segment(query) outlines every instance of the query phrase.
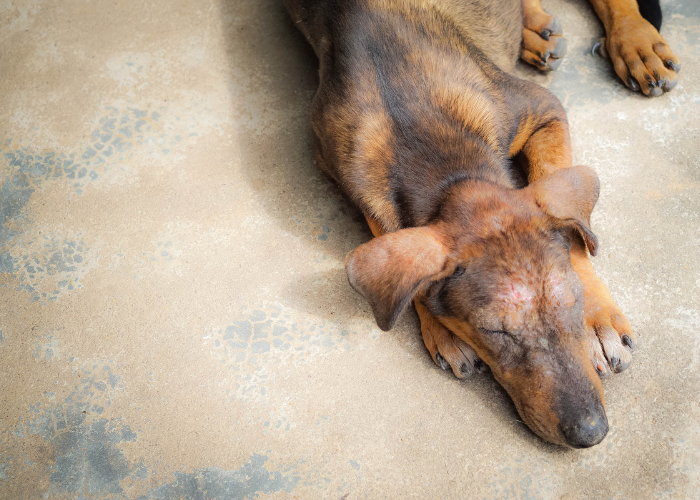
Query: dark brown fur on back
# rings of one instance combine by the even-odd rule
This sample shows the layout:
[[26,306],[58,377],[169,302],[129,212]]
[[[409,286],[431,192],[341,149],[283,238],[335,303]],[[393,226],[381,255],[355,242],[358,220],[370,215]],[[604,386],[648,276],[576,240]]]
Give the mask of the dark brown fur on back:
[[470,179],[481,179],[513,187],[515,174],[510,159],[524,144],[517,139],[562,112],[560,105],[546,90],[508,75],[518,57],[522,25],[520,0],[467,2],[342,0],[325,2],[286,0],[291,13],[312,44],[320,60],[321,84],[313,104],[313,123],[321,167],[332,176],[367,216],[375,219],[385,232],[425,224],[435,215],[446,193],[455,182]]

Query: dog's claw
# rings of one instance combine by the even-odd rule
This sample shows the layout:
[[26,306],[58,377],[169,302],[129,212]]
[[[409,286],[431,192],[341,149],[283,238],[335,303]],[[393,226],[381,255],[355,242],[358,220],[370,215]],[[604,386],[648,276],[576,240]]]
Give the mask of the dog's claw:
[[474,368],[477,373],[484,373],[489,370],[488,366],[484,361],[479,358],[477,358],[474,363]]
[[608,59],[609,57],[606,46],[607,38],[603,37],[596,42],[593,46],[591,50],[591,55],[600,57],[604,59]]
[[563,31],[561,23],[557,17],[555,17],[552,23],[552,26],[550,30],[551,33],[557,35],[562,35]]
[[564,59],[558,58],[560,59],[553,59],[549,66],[550,70],[556,70],[561,64],[563,60]]
[[488,367],[480,358],[476,358],[473,363],[469,363],[465,362],[461,364],[460,369],[461,373],[464,378],[470,377],[478,373],[483,373],[488,371]]
[[666,92],[668,92],[673,89],[677,85],[678,81],[679,80],[675,80],[670,82],[665,82],[663,86],[663,90]]
[[436,353],[435,357],[437,362],[443,370],[446,370],[449,365],[448,364],[444,358],[440,353]]
[[618,369],[620,368],[620,360],[618,357],[614,357],[610,360],[610,364],[612,369],[615,373],[618,373],[622,370]]
[[636,342],[629,335],[625,334],[621,338],[623,344],[629,348],[632,353],[636,350]]
[[[610,27],[607,36],[607,46],[610,50],[609,57],[617,74],[626,85],[633,91],[639,91],[648,97],[657,97],[672,89],[678,77],[679,63],[668,45],[655,28],[641,18],[631,19],[623,25]],[[635,83],[630,83],[633,78]]]
[[[673,71],[678,74],[680,72],[681,66],[682,65],[674,63],[671,59],[668,59],[665,63],[666,66]],[[675,87],[675,82],[674,85]]]
[[631,363],[631,359],[624,361],[617,357],[614,357],[611,361],[612,369],[614,373],[620,373],[625,370],[629,367]]

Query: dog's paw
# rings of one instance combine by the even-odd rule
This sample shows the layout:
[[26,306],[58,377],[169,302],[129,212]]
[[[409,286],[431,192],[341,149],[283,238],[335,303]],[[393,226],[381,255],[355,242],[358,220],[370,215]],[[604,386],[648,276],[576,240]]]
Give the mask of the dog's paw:
[[641,17],[636,20],[627,20],[612,27],[606,39],[602,39],[594,48],[604,57],[609,57],[613,63],[615,71],[629,89],[640,92],[651,97],[659,96],[671,90],[676,86],[680,69],[680,63],[658,31],[648,22]]
[[595,368],[601,377],[614,373],[619,373],[625,370],[630,366],[632,359],[632,353],[636,348],[635,336],[626,318],[610,296],[605,286],[600,282],[595,285],[593,290],[587,290],[584,283],[584,313],[589,349],[589,354]]
[[[476,373],[488,371],[488,367],[478,356],[474,349],[457,337],[444,327],[440,326],[442,332],[437,335],[433,331],[431,335],[435,341],[430,347],[426,344],[431,355],[436,364],[444,370],[450,367],[456,377],[461,379],[469,377]],[[426,338],[425,333],[423,333],[424,342]]]
[[421,329],[424,343],[435,363],[445,371],[450,367],[457,378],[462,379],[477,373],[487,371],[488,367],[479,357],[473,348],[457,337],[428,312],[421,304],[417,303],[416,307],[421,321]]
[[528,9],[525,13],[521,54],[521,58],[528,63],[543,71],[555,70],[559,67],[566,52],[566,42],[562,36],[563,32],[559,20],[540,9]]

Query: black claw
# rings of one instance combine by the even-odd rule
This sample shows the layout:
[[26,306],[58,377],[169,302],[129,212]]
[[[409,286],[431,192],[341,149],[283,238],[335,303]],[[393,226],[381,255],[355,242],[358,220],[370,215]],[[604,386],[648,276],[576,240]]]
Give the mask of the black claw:
[[598,54],[596,54],[598,50],[601,46],[601,42],[596,42],[592,48],[591,53],[592,56],[596,56]]
[[488,370],[488,366],[479,358],[474,362],[474,367],[477,372],[484,372]]
[[438,354],[437,352],[435,357],[436,361],[440,366],[443,370],[446,370],[448,365],[446,361],[443,356],[439,353]]
[[669,92],[671,90],[676,86],[678,81],[676,80],[675,80],[668,82],[668,81],[664,84],[663,89],[665,92]]
[[555,17],[550,30],[551,33],[556,35],[560,35],[563,33],[562,29],[561,24],[558,18]]
[[672,70],[677,73],[679,73],[681,68],[680,64],[676,64],[670,59],[665,62],[666,67]]
[[630,76],[627,80],[627,84],[630,89],[636,92],[640,90],[640,86],[635,78]]
[[627,346],[633,353],[636,349],[636,343],[632,337],[626,334],[624,334],[621,338],[623,345]]
[[540,34],[543,39],[547,41],[549,41],[551,32],[549,29],[543,29],[541,33]]
[[460,367],[461,373],[464,375],[471,375],[472,372],[469,368],[468,364],[466,363],[462,363]]
[[560,58],[558,59],[552,59],[549,65],[549,69],[552,70],[556,70],[561,64],[563,60],[564,59]]
[[610,360],[610,364],[613,371],[617,373],[619,371],[618,369],[620,365],[620,360],[618,357],[614,357]]
[[614,373],[620,373],[624,371],[630,366],[631,362],[632,361],[622,362],[621,358],[613,357],[611,361],[611,367]]

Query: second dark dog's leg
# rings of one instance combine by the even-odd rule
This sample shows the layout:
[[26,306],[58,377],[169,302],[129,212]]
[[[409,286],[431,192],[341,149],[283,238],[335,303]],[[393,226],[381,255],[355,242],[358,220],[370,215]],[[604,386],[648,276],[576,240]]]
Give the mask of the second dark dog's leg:
[[677,74],[680,69],[680,63],[656,28],[641,15],[636,0],[590,0],[605,27],[607,37],[601,41],[605,50],[601,53],[612,60],[615,71],[629,89],[639,91],[648,96],[658,96],[673,89],[677,83]]

